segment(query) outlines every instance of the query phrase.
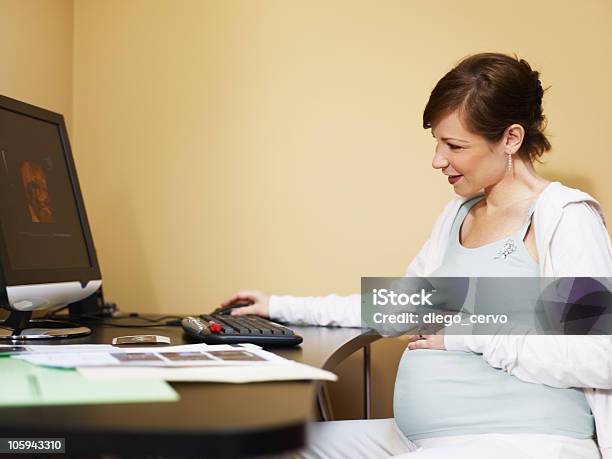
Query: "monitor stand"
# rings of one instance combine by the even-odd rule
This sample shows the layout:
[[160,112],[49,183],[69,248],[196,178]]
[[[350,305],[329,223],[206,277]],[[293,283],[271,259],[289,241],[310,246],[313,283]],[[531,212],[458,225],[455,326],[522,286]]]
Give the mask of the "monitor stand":
[[32,319],[32,311],[11,311],[9,317],[5,320],[0,322],[0,340],[21,341],[57,339],[80,337],[88,335],[92,332],[89,328],[65,321]]

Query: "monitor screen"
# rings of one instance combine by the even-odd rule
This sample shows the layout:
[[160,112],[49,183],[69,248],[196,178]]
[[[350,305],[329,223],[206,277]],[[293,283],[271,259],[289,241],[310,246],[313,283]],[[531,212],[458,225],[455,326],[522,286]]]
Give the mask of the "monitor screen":
[[69,148],[62,118],[58,115],[60,122],[37,117],[0,106],[0,227],[1,235],[0,254],[7,281],[12,277],[23,279],[28,277],[26,271],[35,271],[39,273],[37,277],[41,282],[45,272],[48,281],[60,281],[62,276],[52,274],[75,272],[94,267],[83,225],[83,210],[80,204],[80,196],[75,195],[78,191]]

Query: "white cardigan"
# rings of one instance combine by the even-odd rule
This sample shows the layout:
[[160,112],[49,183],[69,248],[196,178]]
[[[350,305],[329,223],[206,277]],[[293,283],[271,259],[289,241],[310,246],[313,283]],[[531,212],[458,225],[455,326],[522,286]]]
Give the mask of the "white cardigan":
[[[527,382],[544,384],[559,388],[576,387],[582,388],[594,416],[598,443],[603,459],[612,459],[612,336],[465,335],[445,335],[446,349],[469,351],[481,354],[490,365],[503,370]],[[553,182],[542,192],[537,201],[533,219],[541,277],[612,277],[612,248],[599,203],[588,194]],[[361,327],[361,294],[346,296],[304,297],[274,296],[270,298],[270,318],[298,324],[329,325],[353,327]],[[427,276],[441,264],[448,242],[452,222],[463,199],[458,198],[448,203],[434,225],[431,235],[407,269],[405,276]]]

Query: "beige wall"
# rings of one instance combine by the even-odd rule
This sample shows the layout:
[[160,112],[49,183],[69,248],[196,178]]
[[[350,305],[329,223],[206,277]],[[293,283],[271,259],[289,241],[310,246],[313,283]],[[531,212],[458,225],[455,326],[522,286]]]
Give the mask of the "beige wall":
[[554,149],[544,173],[592,191],[609,208],[612,202],[609,180],[607,127],[612,125],[612,98],[609,80],[612,64],[611,3],[605,0],[579,3],[519,1],[494,8],[489,1],[225,1],[77,0],[75,4],[74,143],[83,187],[103,271],[107,295],[127,310],[188,312],[208,310],[237,288],[260,288],[271,292],[301,294],[346,293],[358,290],[360,275],[399,275],[427,235],[435,217],[452,193],[446,181],[429,167],[434,141],[420,126],[422,109],[433,85],[463,55],[488,50],[519,53],[541,71],[544,85],[550,87],[545,102]]
[[2,60],[0,74],[0,94],[20,100],[64,114],[69,124],[72,110],[73,0],[0,0],[0,56]]

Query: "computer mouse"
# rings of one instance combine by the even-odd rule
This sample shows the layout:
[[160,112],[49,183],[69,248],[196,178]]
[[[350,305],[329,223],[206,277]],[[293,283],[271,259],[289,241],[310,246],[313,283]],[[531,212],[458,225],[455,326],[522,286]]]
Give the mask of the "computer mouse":
[[254,302],[248,301],[244,301],[246,302],[234,303],[223,307],[219,307],[214,310],[211,314],[212,315],[228,315],[232,313],[230,312],[234,309],[251,305]]

